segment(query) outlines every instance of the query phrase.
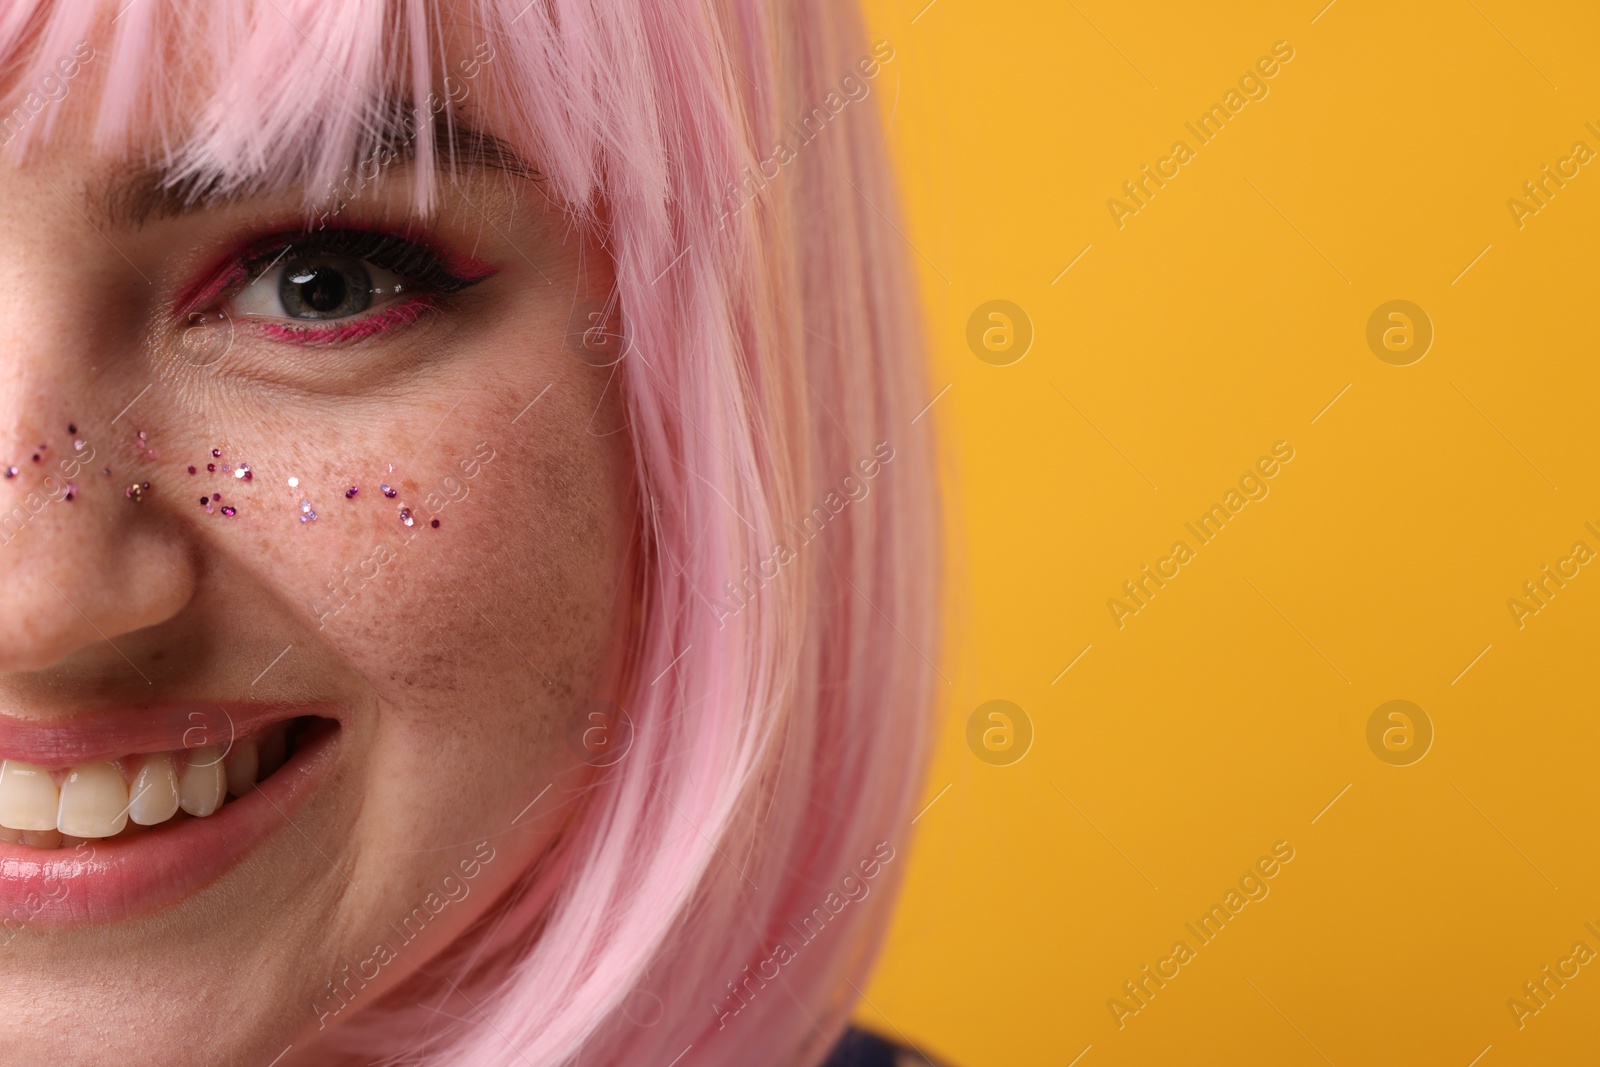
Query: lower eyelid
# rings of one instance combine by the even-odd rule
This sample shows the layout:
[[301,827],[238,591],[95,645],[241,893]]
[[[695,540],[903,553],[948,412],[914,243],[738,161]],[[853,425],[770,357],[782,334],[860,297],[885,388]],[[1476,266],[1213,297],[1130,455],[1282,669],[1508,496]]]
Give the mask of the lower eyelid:
[[405,302],[393,305],[355,320],[320,326],[278,321],[257,320],[255,326],[264,336],[279,342],[304,345],[331,344],[362,340],[411,324],[428,311],[436,309],[436,302],[426,297],[417,297]]

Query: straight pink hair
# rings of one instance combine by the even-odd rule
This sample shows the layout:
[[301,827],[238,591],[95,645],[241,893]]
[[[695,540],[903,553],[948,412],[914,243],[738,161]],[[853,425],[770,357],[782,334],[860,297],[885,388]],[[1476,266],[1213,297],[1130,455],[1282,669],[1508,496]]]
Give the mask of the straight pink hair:
[[[875,954],[899,877],[929,742],[939,637],[940,519],[926,381],[920,324],[875,102],[850,104],[870,50],[850,0],[634,0],[337,0],[115,0],[0,0],[0,66],[18,99],[81,40],[95,47],[103,85],[94,135],[105,152],[151,151],[180,172],[239,186],[304,181],[312,198],[372,147],[397,108],[442,85],[445,20],[494,52],[474,81],[512,118],[497,134],[539,167],[545,192],[610,251],[633,348],[618,368],[636,458],[641,574],[624,705],[637,727],[632,751],[576,802],[561,842],[475,927],[394,993],[337,1023],[338,1048],[364,1062],[481,1067],[545,1064],[711,1067],[818,1064],[841,1031]],[[433,130],[418,125],[418,210],[435,202]],[[24,121],[8,152],[23,158],[47,137],[54,111]],[[804,144],[787,124],[805,115],[820,132]],[[779,142],[791,152],[770,176]],[[780,943],[790,956],[770,973]]]

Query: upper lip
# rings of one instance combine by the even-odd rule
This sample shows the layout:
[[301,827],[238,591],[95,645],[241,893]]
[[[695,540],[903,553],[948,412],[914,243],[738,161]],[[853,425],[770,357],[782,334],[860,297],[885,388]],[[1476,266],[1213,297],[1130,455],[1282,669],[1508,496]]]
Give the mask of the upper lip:
[[325,710],[299,705],[213,701],[188,701],[159,705],[75,711],[58,718],[42,719],[24,718],[7,709],[0,709],[0,758],[19,760],[44,766],[66,766],[110,760],[133,754],[190,749],[213,745],[224,747],[273,723]]

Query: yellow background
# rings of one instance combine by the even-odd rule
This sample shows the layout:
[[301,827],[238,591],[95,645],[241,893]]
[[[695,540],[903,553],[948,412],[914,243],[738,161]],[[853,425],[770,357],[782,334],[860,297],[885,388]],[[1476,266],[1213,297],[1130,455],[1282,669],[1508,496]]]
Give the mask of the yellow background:
[[[872,91],[890,126],[933,341],[934,417],[948,445],[955,551],[945,730],[909,857],[909,883],[860,1018],[960,1067],[1198,1063],[1536,1065],[1593,1063],[1600,1030],[1600,961],[1589,963],[1519,1029],[1506,1003],[1600,924],[1594,636],[1600,623],[1600,565],[1589,564],[1519,630],[1506,602],[1600,525],[1595,324],[1600,161],[1590,163],[1519,229],[1506,203],[1600,124],[1599,19],[1593,5],[1467,0],[1433,3],[1161,3],[868,0],[867,25],[898,52]],[[1280,439],[1296,450],[1269,487],[1119,631],[1105,603],[1170,545]],[[1106,1002],[1168,950],[1277,841],[1289,841],[1296,858],[1120,1030]],[[1426,358],[1406,368],[1380,362],[1365,340],[1368,315],[1392,298],[1420,304],[1437,332]],[[966,747],[966,716],[997,697],[1023,707],[1037,735],[1020,763],[990,767]],[[1025,358],[1005,368],[982,363],[966,345],[968,316],[994,298],[1023,307],[1037,335]],[[1416,702],[1436,730],[1431,751],[1412,766],[1388,766],[1367,746],[1367,718],[1391,698]],[[1208,146],[1184,130],[1281,39],[1296,55]],[[1197,155],[1119,231],[1105,202],[1182,137]]]

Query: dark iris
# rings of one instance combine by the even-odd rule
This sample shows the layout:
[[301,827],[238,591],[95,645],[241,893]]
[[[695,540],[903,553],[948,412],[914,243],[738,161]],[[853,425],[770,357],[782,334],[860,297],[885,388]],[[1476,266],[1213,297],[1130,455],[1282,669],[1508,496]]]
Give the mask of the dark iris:
[[288,315],[295,318],[312,319],[340,318],[364,312],[372,303],[372,283],[366,268],[360,260],[345,256],[322,256],[292,260],[285,265],[279,289],[282,306]]

